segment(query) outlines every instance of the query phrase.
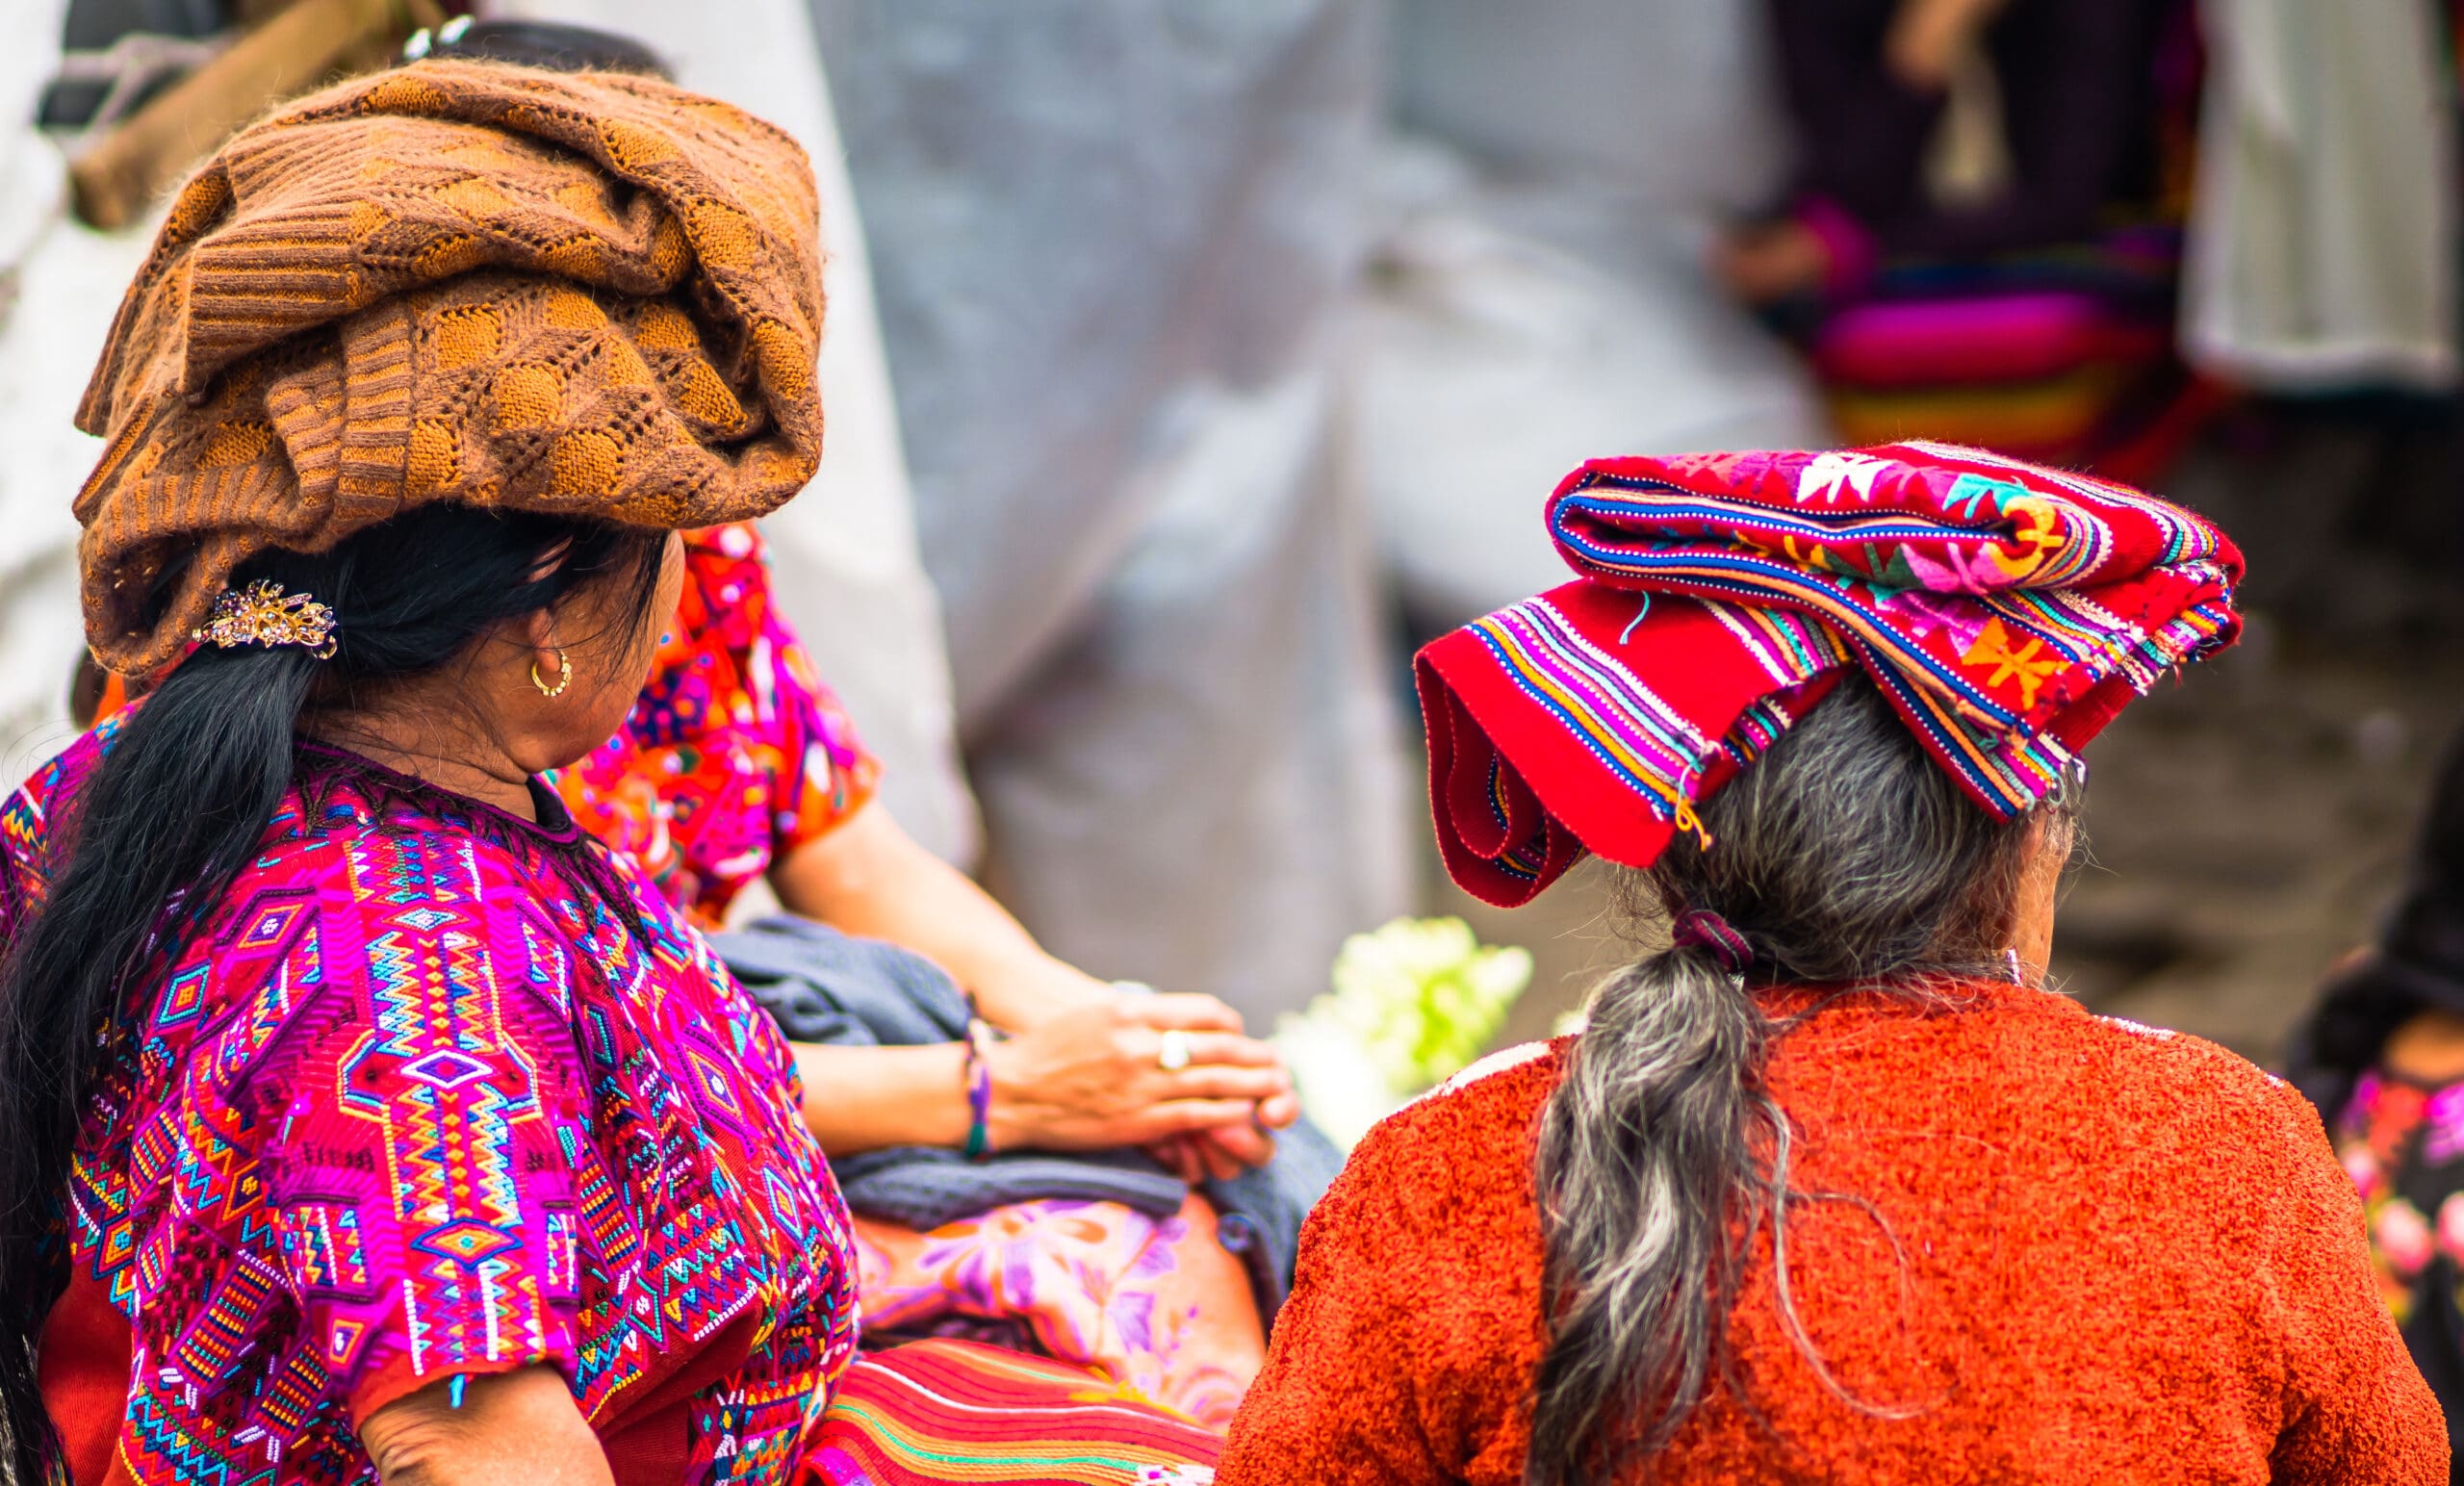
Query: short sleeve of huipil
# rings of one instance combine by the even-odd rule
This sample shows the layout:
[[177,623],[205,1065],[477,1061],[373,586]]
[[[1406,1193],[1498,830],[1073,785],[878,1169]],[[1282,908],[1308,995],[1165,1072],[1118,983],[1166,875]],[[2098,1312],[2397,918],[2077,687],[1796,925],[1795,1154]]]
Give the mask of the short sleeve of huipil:
[[44,884],[43,858],[44,837],[42,810],[44,800],[37,781],[30,781],[0,801],[0,955],[7,952],[20,924],[27,921],[42,894]]
[[622,731],[601,750],[558,775],[556,787],[586,831],[636,858],[666,899],[712,926],[722,922],[737,893],[784,856],[851,817],[874,796],[880,768],[775,605],[761,539],[749,522],[687,533],[682,592],[641,696]]
[[578,1251],[587,1193],[608,1200],[608,1183],[592,1179],[588,1077],[571,1006],[580,957],[556,908],[505,851],[464,836],[368,833],[338,847],[342,881],[323,884],[268,986],[301,997],[285,1031],[249,1074],[247,1099],[263,1125],[265,1227],[281,1282],[297,1303],[297,1337],[322,1363],[323,1384],[356,1422],[386,1403],[440,1378],[547,1364],[577,1371]]
[[5,951],[18,929],[48,895],[51,840],[55,816],[91,769],[119,724],[113,719],[75,741],[60,755],[42,764],[0,803],[0,951]]

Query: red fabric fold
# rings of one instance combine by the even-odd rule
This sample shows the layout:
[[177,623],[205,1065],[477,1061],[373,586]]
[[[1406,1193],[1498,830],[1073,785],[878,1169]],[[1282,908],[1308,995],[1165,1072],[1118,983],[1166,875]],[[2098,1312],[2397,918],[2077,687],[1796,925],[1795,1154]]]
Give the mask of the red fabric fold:
[[2243,562],[2230,539],[2193,513],[2127,488],[1972,449],[1913,442],[1863,450],[1755,452],[1592,461],[1567,476],[1548,502],[1550,531],[1578,580],[1468,625],[1423,649],[1416,673],[1428,731],[1432,802],[1448,869],[1475,895],[1504,905],[1527,901],[1588,852],[1645,867],[1679,831],[1702,831],[1692,808],[1765,750],[1854,663],[1875,678],[1925,747],[1980,805],[2007,818],[2056,789],[2083,746],[2159,675],[2232,642],[2239,625],[2229,600]]

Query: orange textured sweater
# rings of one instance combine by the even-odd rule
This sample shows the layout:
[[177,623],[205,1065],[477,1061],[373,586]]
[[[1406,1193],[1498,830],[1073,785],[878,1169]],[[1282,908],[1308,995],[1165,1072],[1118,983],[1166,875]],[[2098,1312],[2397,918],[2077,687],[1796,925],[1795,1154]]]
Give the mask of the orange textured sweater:
[[[1811,1342],[1859,1398],[1916,1413],[1901,1421],[1860,1412],[1827,1393],[1776,1319],[1768,1241],[1753,1254],[1729,1326],[1737,1375],[1767,1428],[1719,1384],[1647,1477],[1663,1482],[2299,1482],[2444,1486],[2449,1449],[2438,1411],[2373,1288],[2358,1201],[2306,1102],[2241,1059],[2197,1039],[2098,1018],[2050,993],[1995,986],[1959,1012],[1919,1012],[1861,995],[1835,1002],[1776,1042],[1769,1078],[1799,1132],[1794,1186],[1867,1198],[1902,1244],[1906,1275],[1875,1219],[1849,1202],[1798,1207],[1788,1238],[1792,1290]],[[1232,1427],[1218,1484],[1520,1482],[1527,1447],[1529,1385],[1543,1345],[1532,1151],[1540,1111],[1562,1070],[1564,1044],[1491,1061],[1374,1129],[1306,1226],[1296,1291],[1274,1328],[1270,1359]]]

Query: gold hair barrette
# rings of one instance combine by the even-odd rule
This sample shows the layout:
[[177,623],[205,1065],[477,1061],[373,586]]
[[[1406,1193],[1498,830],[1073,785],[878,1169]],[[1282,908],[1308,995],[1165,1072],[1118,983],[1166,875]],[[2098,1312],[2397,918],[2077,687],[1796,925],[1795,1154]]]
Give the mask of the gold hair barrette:
[[336,618],[331,608],[306,593],[287,594],[279,583],[261,578],[244,588],[226,588],[217,599],[206,624],[192,633],[192,638],[226,649],[248,645],[303,647],[320,659],[330,659],[337,651]]

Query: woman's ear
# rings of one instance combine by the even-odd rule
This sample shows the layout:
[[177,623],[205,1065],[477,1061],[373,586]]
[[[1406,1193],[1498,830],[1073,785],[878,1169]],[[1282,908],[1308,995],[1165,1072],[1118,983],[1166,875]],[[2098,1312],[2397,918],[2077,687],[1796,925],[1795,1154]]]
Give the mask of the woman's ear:
[[530,679],[543,693],[552,696],[562,689],[562,680],[570,678],[571,662],[559,641],[557,618],[551,605],[535,610],[523,617],[518,629],[519,641],[530,651]]
[[558,648],[558,632],[557,618],[552,605],[535,610],[524,616],[520,622],[522,642],[544,653],[552,653]]

